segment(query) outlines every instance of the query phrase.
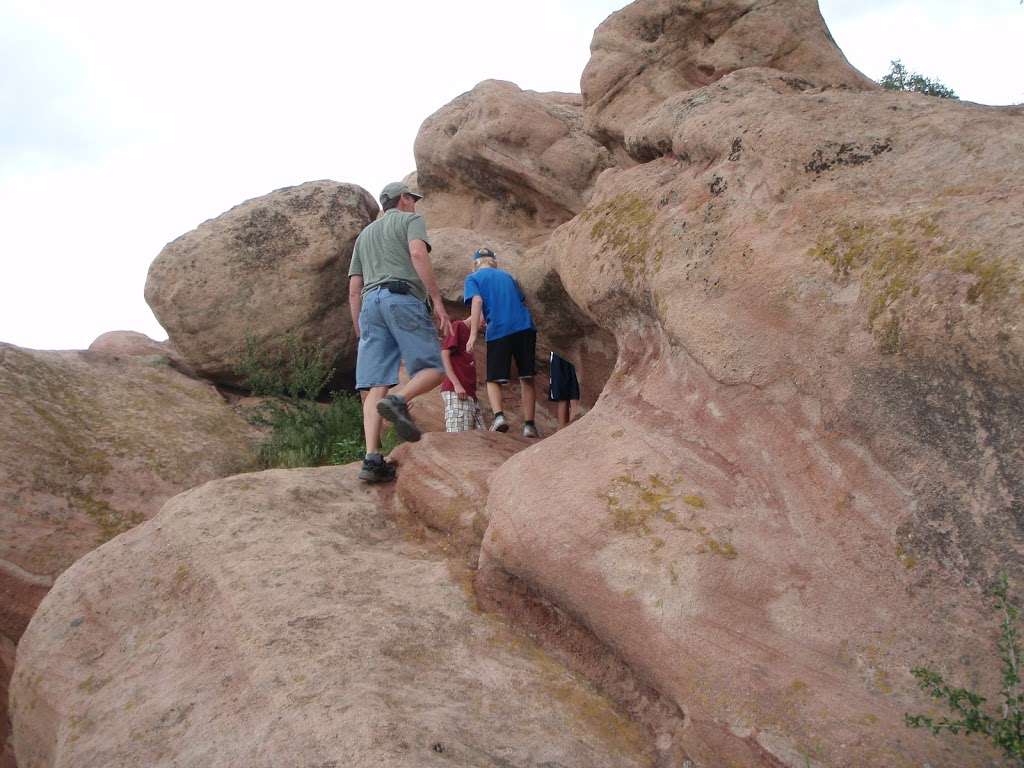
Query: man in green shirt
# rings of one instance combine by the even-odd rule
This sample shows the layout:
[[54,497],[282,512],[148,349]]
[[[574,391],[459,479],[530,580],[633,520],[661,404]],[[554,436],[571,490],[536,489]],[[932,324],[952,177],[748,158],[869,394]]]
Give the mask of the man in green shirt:
[[[445,376],[438,338],[438,328],[443,338],[450,333],[451,326],[429,259],[430,246],[423,218],[414,211],[420,197],[400,181],[386,185],[380,196],[383,215],[361,232],[356,241],[349,271],[349,302],[358,343],[356,387],[368,391],[364,402],[363,425],[367,451],[359,477],[366,482],[385,482],[395,478],[394,466],[384,461],[379,449],[382,418],[391,421],[400,437],[408,441],[419,441],[420,431],[409,415],[407,401],[435,388]],[[388,390],[398,384],[399,362],[404,364],[410,380],[389,395]]]

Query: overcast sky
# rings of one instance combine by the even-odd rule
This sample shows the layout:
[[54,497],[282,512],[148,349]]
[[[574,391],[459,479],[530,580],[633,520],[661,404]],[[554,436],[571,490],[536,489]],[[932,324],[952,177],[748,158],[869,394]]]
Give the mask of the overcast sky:
[[[412,146],[418,127],[427,116],[484,78],[506,79],[530,90],[578,91],[593,29],[625,0],[550,0],[360,3],[344,1],[181,0],[159,4],[136,0],[0,0],[0,341],[38,349],[85,348],[105,330],[128,329],[166,338],[142,298],[146,270],[165,243],[246,199],[307,180],[327,178],[360,184],[376,196],[384,184],[413,170]],[[821,1],[822,11],[838,44],[856,67],[877,80],[897,56],[911,69],[941,80],[966,99],[989,104],[1024,103],[1024,10],[1016,0]]]

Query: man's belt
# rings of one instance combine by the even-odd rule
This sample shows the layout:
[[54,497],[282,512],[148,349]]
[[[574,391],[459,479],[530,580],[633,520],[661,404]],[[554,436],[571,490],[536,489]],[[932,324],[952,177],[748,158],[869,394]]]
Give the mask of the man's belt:
[[398,294],[408,294],[412,292],[411,286],[407,283],[402,281],[387,281],[372,287],[375,289],[387,288],[391,293]]

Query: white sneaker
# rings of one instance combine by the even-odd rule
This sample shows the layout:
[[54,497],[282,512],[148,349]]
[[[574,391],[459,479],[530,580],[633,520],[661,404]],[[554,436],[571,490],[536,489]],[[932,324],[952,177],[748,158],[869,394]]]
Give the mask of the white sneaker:
[[490,428],[490,431],[501,432],[503,433],[508,431],[509,425],[502,413],[495,418]]
[[522,433],[524,438],[540,438],[539,432],[535,425],[531,424],[524,424]]

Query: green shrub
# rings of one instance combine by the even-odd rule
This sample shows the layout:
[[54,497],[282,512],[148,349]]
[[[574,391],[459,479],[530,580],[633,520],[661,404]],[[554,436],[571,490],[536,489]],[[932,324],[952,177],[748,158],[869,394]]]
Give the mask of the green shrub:
[[941,98],[958,99],[957,95],[953,90],[937,80],[933,80],[917,73],[911,72],[898,59],[891,61],[889,72],[884,75],[879,82],[885,89],[904,92],[916,92]]
[[261,348],[253,336],[247,335],[235,372],[242,378],[244,386],[255,395],[310,400],[317,400],[336,371],[327,364],[325,351],[322,345],[301,343],[294,335],[288,335],[278,347]]
[[920,687],[933,698],[943,702],[956,716],[951,719],[947,717],[936,720],[928,716],[905,714],[905,722],[909,727],[930,729],[935,735],[945,731],[967,735],[978,733],[988,736],[995,745],[1002,749],[1013,765],[1024,766],[1024,692],[1021,687],[1020,666],[1020,647],[1017,625],[1019,610],[1009,601],[1007,576],[1003,573],[992,591],[995,598],[995,607],[1001,618],[1001,630],[998,645],[1002,666],[1002,705],[994,713],[983,710],[986,698],[973,691],[949,686],[940,674],[927,667],[917,667],[911,670]]
[[[362,427],[362,402],[355,393],[332,392],[330,402],[324,403],[317,400],[334,374],[334,369],[328,366],[324,349],[317,345],[302,344],[293,337],[287,337],[278,348],[263,349],[250,335],[246,341],[235,369],[242,379],[243,385],[255,395],[268,398],[251,412],[251,421],[268,429],[268,435],[258,448],[261,463],[268,468],[290,468],[348,463],[362,459],[365,449]],[[382,436],[382,451],[389,452],[396,442],[394,431],[389,427]]]

